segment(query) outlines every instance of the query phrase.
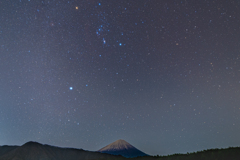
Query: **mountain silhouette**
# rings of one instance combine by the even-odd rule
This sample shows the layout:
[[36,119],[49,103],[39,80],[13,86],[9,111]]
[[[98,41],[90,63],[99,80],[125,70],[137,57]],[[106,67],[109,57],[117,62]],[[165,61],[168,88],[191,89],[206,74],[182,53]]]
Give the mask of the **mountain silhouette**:
[[118,140],[104,147],[99,150],[98,151],[98,152],[111,154],[114,155],[119,155],[129,158],[144,156],[148,156],[148,155],[141,151],[136,148],[124,140],[120,140],[122,139]]
[[[177,160],[175,159],[182,160],[195,160],[199,159],[210,160],[216,159],[217,160],[240,160],[240,147],[231,147],[224,149],[212,149],[195,152],[191,153],[183,154],[177,154],[165,156],[146,156],[146,154],[140,151],[143,155],[136,154],[136,152],[130,152],[137,148],[135,148],[124,140],[119,140],[101,149],[97,152],[86,151],[81,149],[67,148],[62,148],[48,145],[44,145],[37,142],[28,142],[21,146],[9,146],[5,145],[0,147],[0,160],[127,160],[125,157],[133,157],[138,156],[137,158],[131,158],[131,160]],[[120,154],[126,156],[124,157],[123,156],[109,155],[111,154]],[[98,153],[102,150],[103,151],[109,151],[109,153]],[[138,157],[143,156],[145,157]]]
[[92,160],[96,159],[101,160],[118,160],[123,159],[123,157],[110,155],[97,152],[86,151],[81,149],[65,148],[56,147],[48,145],[44,145],[37,142],[28,142],[21,146],[1,146],[0,149],[0,160]]

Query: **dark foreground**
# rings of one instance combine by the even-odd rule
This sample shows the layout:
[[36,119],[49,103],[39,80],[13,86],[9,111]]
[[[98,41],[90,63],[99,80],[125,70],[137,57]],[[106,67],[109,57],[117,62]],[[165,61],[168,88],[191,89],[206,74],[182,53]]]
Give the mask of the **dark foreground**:
[[125,158],[121,156],[116,156],[97,152],[93,152],[87,151],[81,149],[63,148],[56,147],[47,145],[43,145],[39,143],[35,142],[29,142],[21,146],[0,146],[0,160],[129,160],[127,159],[134,160],[240,160],[240,147],[223,149],[216,149],[206,150],[198,152],[187,154],[177,154],[166,156],[149,156],[134,158]]

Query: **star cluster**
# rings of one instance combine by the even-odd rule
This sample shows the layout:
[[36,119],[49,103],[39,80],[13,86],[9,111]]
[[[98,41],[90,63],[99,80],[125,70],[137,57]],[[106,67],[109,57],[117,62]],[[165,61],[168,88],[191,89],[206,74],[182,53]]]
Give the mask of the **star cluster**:
[[231,146],[239,146],[240,119],[238,118],[240,113],[240,50],[239,46],[240,22],[240,2],[233,0],[220,2],[207,0],[202,1],[158,0],[113,1],[109,0],[61,0],[43,1],[17,0],[15,2],[9,1],[0,2],[0,128],[0,145],[21,145],[30,140],[58,146],[81,148],[94,151],[118,139],[124,139],[148,154],[159,155],[190,152],[213,148],[223,148]]

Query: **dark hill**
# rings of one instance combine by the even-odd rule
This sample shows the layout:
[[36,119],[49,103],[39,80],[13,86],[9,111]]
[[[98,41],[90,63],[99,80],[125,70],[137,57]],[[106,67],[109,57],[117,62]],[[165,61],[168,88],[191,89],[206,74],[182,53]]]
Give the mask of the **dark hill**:
[[0,153],[4,153],[0,155],[0,160],[98,160],[96,159],[103,160],[119,160],[124,158],[122,157],[105,154],[94,152],[86,151],[79,149],[65,148],[61,148],[47,145],[43,145],[39,143],[35,142],[29,142],[21,146],[16,147],[18,146],[13,147],[9,146],[3,146],[3,148],[0,148],[4,151],[0,151]]
[[19,146],[10,146],[4,145],[6,146],[0,146],[0,157],[8,152],[13,150],[17,148]]
[[229,147],[231,148],[223,149],[212,149],[201,151],[196,152],[192,153],[182,154],[177,154],[165,156],[155,156],[147,157],[131,158],[131,160],[240,160],[240,147]]

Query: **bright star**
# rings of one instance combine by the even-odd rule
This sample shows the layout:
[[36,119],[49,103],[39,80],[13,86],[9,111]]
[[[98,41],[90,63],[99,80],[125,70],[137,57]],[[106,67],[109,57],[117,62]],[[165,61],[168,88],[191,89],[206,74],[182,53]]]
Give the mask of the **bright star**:
[[73,90],[73,87],[69,87],[70,90]]
[[106,41],[103,37],[103,43],[106,44]]

